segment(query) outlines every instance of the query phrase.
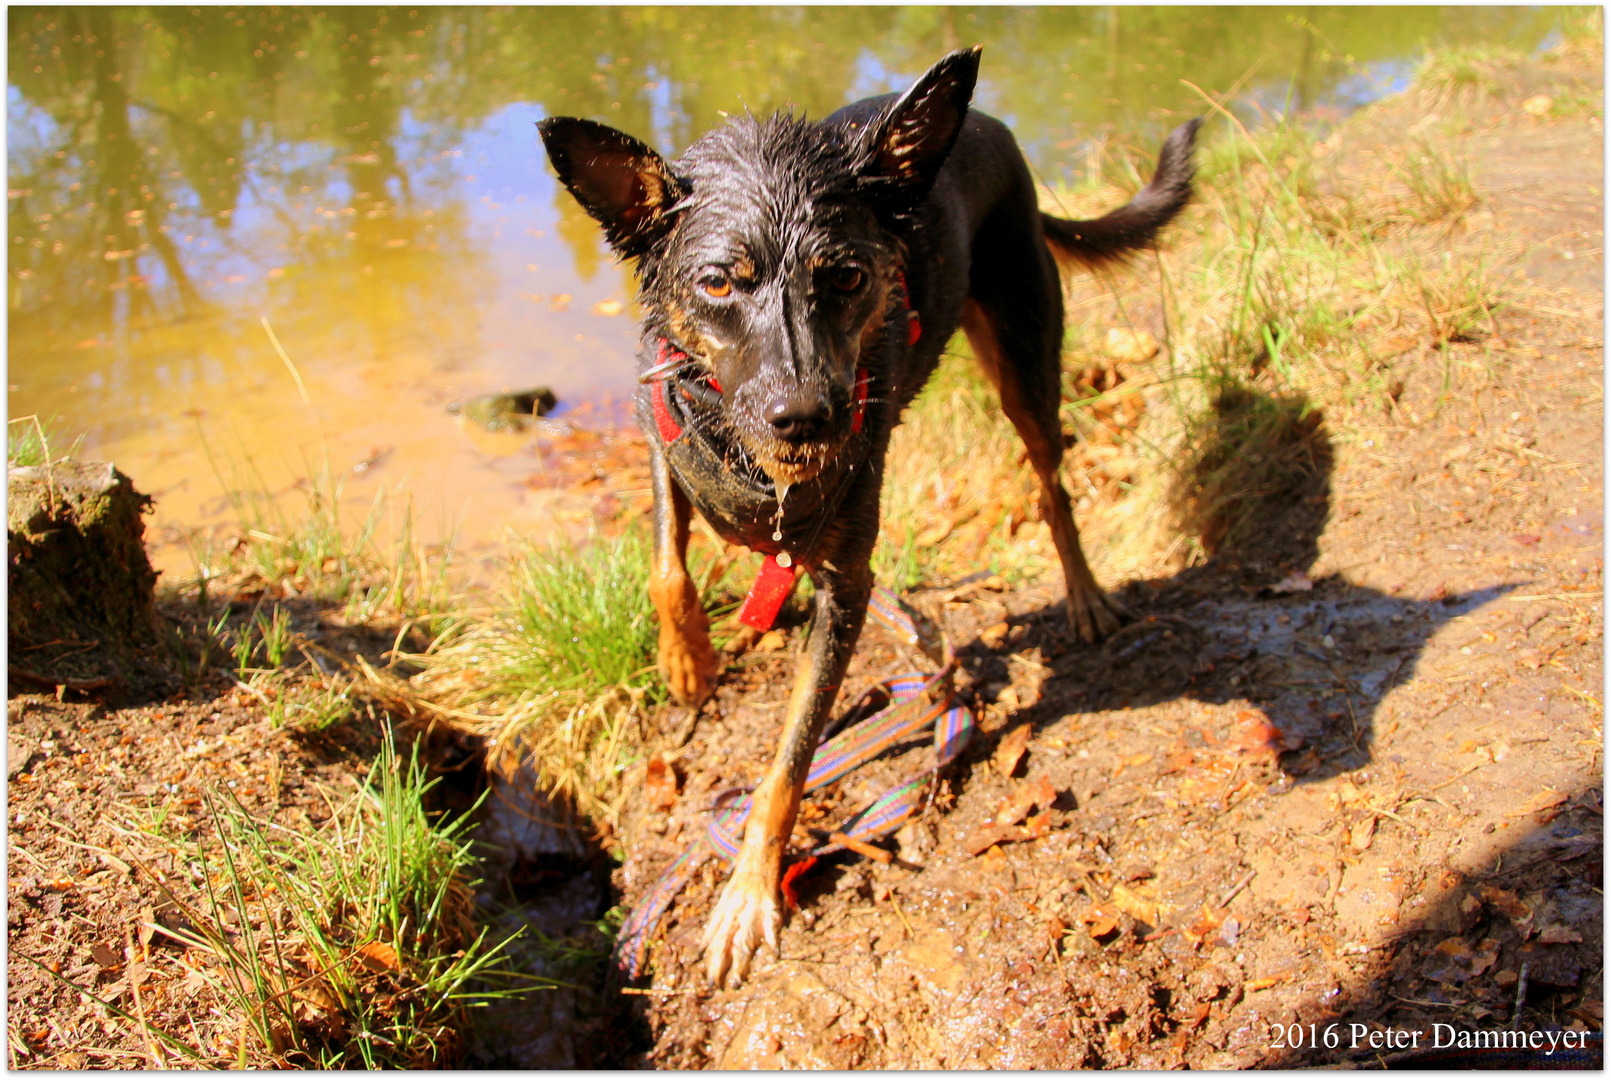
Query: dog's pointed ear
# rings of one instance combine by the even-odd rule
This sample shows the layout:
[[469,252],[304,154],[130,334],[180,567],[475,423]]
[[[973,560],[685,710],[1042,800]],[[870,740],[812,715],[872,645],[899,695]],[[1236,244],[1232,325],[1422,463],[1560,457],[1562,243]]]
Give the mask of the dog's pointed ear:
[[672,172],[662,157],[646,144],[609,126],[580,118],[556,117],[539,121],[537,127],[559,178],[580,204],[603,227],[607,241],[621,256],[641,256],[669,231],[675,219],[674,205],[686,194],[685,186]]
[[982,45],[948,54],[925,73],[911,88],[866,128],[859,149],[858,169],[861,179],[876,191],[918,200],[924,197],[961,131],[975,87]]

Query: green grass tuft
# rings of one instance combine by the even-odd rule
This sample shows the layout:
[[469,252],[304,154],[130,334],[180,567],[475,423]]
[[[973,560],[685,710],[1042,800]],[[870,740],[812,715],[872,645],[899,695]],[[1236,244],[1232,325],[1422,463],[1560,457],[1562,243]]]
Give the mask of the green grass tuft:
[[662,690],[652,669],[658,631],[648,595],[649,544],[640,533],[630,532],[616,539],[598,539],[583,548],[558,547],[528,550],[518,555],[512,567],[505,639],[498,664],[488,669],[489,683],[502,692],[576,691],[588,697],[618,687],[641,689],[656,701]]
[[166,932],[209,960],[194,969],[216,994],[217,1007],[198,1011],[191,1031],[165,1033],[165,1041],[224,1068],[413,1068],[451,1066],[463,1055],[470,1009],[534,989],[536,981],[513,982],[505,970],[512,938],[495,941],[473,928],[469,815],[449,823],[423,809],[431,786],[416,752],[406,763],[396,754],[388,731],[366,787],[314,835],[298,835],[252,817],[227,789],[205,799],[215,836],[211,843],[167,835],[162,814],[131,824],[162,850],[184,844],[188,873],[182,882],[151,876],[184,919]]

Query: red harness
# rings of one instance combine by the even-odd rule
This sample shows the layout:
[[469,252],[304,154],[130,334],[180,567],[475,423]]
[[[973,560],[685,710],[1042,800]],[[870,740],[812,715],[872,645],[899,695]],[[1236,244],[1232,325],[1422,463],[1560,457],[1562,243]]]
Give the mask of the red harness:
[[[793,589],[800,566],[786,555],[781,563],[778,555],[767,555],[739,613],[739,622],[760,632],[769,630]],[[658,434],[666,445],[673,443],[683,434],[683,429],[672,415],[665,398],[667,379],[663,375],[651,382],[651,406]],[[869,393],[869,373],[865,367],[858,367],[854,389],[854,410],[851,422],[852,431],[858,433],[862,430]],[[902,271],[898,275],[902,303],[906,309],[908,347],[914,346],[922,337],[919,314],[911,308],[904,275]],[[688,356],[663,338],[658,341],[655,367],[671,372],[679,363],[688,361]],[[719,394],[724,391],[713,373],[702,376],[706,383]]]

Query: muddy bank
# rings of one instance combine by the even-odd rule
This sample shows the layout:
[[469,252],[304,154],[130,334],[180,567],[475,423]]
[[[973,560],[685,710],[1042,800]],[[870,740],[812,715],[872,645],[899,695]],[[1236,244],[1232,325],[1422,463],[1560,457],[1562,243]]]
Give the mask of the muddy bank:
[[[1597,116],[1543,120],[1506,94],[1484,102],[1462,136],[1482,193],[1476,213],[1450,228],[1451,247],[1506,251],[1528,283],[1479,336],[1407,348],[1389,361],[1396,392],[1384,415],[1326,416],[1327,455],[1313,488],[1274,508],[1258,535],[1201,567],[1129,581],[1119,595],[1140,619],[1098,650],[1068,644],[1052,591],[930,593],[961,653],[982,736],[902,836],[891,865],[844,853],[805,874],[776,959],[760,965],[739,991],[710,991],[699,968],[699,937],[723,876],[711,863],[676,902],[655,950],[651,992],[637,1004],[656,1041],[642,1063],[675,1068],[807,1067],[876,1068],[1284,1067],[1380,1061],[1380,1047],[1290,1043],[1290,1024],[1431,1032],[1433,1024],[1599,1031],[1603,1013],[1602,500],[1602,130]],[[714,794],[755,782],[770,755],[791,670],[786,651],[753,658],[720,689],[675,759],[682,795],[668,813],[637,800],[623,825],[622,899],[634,904],[700,827]],[[1057,798],[1032,835],[970,854],[970,837],[1019,789],[1045,782]],[[843,817],[924,759],[920,747],[816,795],[803,813],[815,821]],[[1425,117],[1404,103],[1388,103],[1342,130],[1333,152],[1368,170],[1371,151]],[[845,694],[907,667],[890,640],[868,630]],[[1031,738],[1015,773],[1003,775],[996,752],[1026,724]]]

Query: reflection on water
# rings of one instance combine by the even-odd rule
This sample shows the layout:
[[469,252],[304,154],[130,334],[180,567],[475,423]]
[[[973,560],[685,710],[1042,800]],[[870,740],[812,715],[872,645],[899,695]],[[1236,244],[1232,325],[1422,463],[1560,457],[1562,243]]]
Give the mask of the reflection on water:
[[[284,486],[325,456],[350,474],[348,498],[366,505],[376,484],[408,484],[439,529],[464,515],[472,539],[543,523],[529,475],[540,466],[521,437],[478,435],[457,427],[443,405],[474,394],[548,384],[567,402],[620,400],[630,391],[635,339],[629,275],[601,246],[596,229],[547,173],[533,123],[550,113],[599,117],[674,153],[727,112],[797,106],[816,116],[858,97],[901,87],[945,50],[980,41],[987,46],[978,103],[1011,123],[1043,178],[1074,179],[1107,140],[1148,139],[1202,106],[1180,79],[1232,98],[1244,114],[1287,108],[1341,112],[1404,79],[1407,56],[1430,40],[1497,40],[1532,48],[1552,29],[1547,9],[918,8],[712,9],[102,8],[11,8],[8,87],[9,415],[60,415],[65,433],[86,433],[86,453],[113,459],[158,499],[159,525],[220,521],[222,488],[203,452],[203,437],[223,458],[251,458],[271,488]],[[307,390],[307,403],[263,327],[266,318]]]

